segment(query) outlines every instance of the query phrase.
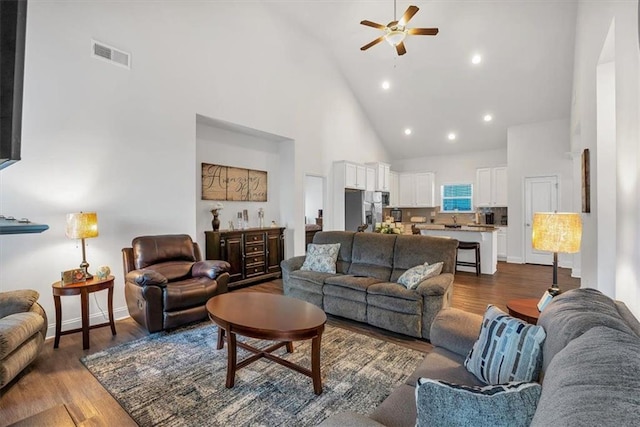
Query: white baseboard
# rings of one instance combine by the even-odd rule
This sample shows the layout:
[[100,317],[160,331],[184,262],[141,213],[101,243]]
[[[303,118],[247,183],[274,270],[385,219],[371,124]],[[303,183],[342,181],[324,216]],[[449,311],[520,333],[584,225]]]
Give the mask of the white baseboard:
[[[76,317],[78,318],[69,319],[62,322],[62,331],[75,329],[83,327],[81,317]],[[102,313],[94,313],[89,316],[89,324],[92,325],[108,322],[108,314],[105,310],[104,317]],[[114,316],[115,320],[118,320],[129,317],[129,313],[127,307],[123,307],[114,309]],[[49,323],[46,338],[51,338],[55,337],[55,316],[53,319],[49,318],[49,320],[54,320],[54,323]]]
[[508,256],[507,258],[507,262],[510,263],[520,264],[524,264],[524,259],[523,261],[522,257],[518,257]]

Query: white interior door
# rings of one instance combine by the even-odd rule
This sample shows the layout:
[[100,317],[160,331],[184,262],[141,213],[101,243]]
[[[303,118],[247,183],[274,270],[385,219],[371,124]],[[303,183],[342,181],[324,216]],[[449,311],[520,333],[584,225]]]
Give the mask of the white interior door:
[[532,248],[531,238],[532,230],[533,216],[535,212],[553,212],[557,211],[558,199],[558,180],[556,176],[548,176],[544,177],[531,177],[525,178],[525,236],[524,240],[525,244],[525,263],[552,265],[553,261],[553,253],[542,251],[538,251]]

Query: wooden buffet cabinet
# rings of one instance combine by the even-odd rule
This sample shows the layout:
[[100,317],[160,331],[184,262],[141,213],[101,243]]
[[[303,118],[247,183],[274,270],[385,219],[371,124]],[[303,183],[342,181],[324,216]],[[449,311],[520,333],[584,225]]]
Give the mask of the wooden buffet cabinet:
[[284,258],[284,228],[250,228],[252,229],[236,230],[206,231],[206,259],[213,260],[224,260],[231,263],[229,287],[232,288],[271,278],[279,277],[281,273],[280,263]]

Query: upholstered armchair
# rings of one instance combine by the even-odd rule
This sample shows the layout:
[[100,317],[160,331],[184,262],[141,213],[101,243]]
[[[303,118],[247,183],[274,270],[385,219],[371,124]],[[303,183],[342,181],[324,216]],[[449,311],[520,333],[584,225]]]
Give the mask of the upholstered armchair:
[[48,326],[46,313],[38,303],[39,293],[33,290],[17,290],[0,293],[0,389],[5,386],[36,358],[42,349]]
[[172,328],[195,321],[207,318],[205,303],[213,296],[227,292],[230,265],[224,261],[202,261],[198,244],[187,235],[139,236],[132,241],[132,247],[122,249],[125,278],[125,295],[130,316],[151,333]]

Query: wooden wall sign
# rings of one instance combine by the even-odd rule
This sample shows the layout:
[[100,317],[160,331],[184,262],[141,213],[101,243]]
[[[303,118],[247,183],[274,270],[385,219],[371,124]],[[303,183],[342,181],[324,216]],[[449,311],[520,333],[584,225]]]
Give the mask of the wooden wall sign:
[[202,163],[202,200],[246,201],[267,202],[267,172],[220,165]]
[[590,156],[589,149],[584,149],[582,155],[582,213],[590,213]]

